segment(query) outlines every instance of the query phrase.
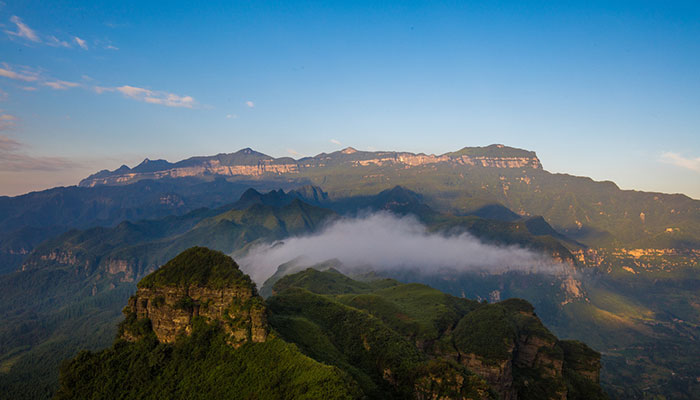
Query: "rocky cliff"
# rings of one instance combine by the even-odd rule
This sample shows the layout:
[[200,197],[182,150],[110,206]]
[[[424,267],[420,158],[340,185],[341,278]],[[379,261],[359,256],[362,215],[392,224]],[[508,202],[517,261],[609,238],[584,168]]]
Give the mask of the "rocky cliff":
[[540,398],[555,399],[582,398],[580,392],[590,392],[597,396],[602,395],[598,386],[600,369],[600,354],[592,350],[582,343],[570,341],[560,341],[544,327],[529,303],[519,299],[510,299],[499,303],[483,306],[462,318],[452,334],[455,352],[448,352],[442,356],[451,357],[486,380],[494,391],[504,400],[516,400],[520,398]]
[[247,276],[242,273],[232,259],[222,253],[199,247],[195,247],[185,251],[140,282],[136,294],[129,299],[128,306],[123,310],[127,317],[120,331],[121,338],[131,341],[137,341],[142,335],[141,327],[148,324],[160,343],[173,343],[180,335],[188,335],[192,333],[194,319],[199,318],[210,324],[219,325],[227,336],[229,344],[237,347],[247,341],[264,342],[267,337],[266,311],[262,299],[258,295],[254,285]]
[[[252,287],[231,286],[220,289],[214,289],[204,286],[193,285],[185,287],[139,288],[135,295],[130,298],[126,313],[135,313],[136,319],[149,319],[153,331],[161,343],[173,343],[179,335],[192,333],[192,320],[200,316],[210,323],[219,323],[226,334],[230,335],[230,343],[236,347],[247,341],[264,342],[267,336],[267,326],[264,306]],[[125,330],[123,337],[128,340],[137,339],[129,332]]]
[[274,158],[247,148],[231,154],[221,154],[209,157],[195,157],[175,163],[170,163],[164,160],[151,161],[147,159],[133,169],[125,166],[113,171],[104,170],[92,175],[80,182],[80,186],[89,187],[101,185],[118,185],[131,183],[144,179],[151,179],[218,176],[252,178],[283,176],[298,176],[305,173],[341,165],[348,168],[391,165],[406,168],[428,165],[443,164],[466,167],[507,168],[527,168],[542,169],[541,163],[534,152],[497,145],[484,147],[468,147],[456,152],[435,155],[417,154],[405,152],[368,152],[356,150],[350,147],[330,154],[322,153],[316,156],[295,160],[288,157]]

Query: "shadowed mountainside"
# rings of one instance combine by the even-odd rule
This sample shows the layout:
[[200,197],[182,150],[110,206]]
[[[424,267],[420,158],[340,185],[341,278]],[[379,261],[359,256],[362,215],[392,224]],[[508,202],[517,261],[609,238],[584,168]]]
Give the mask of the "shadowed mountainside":
[[[530,304],[516,299],[489,305],[453,297],[422,285],[406,285],[390,280],[357,282],[333,270],[322,272],[310,269],[282,279],[275,288],[276,294],[266,302],[257,296],[254,285],[238,269],[234,261],[222,254],[203,248],[188,249],[139,283],[139,290],[129,302],[115,346],[97,353],[84,352],[62,365],[58,399],[145,397],[219,397],[224,394],[255,393],[256,397],[390,398],[519,399],[605,399],[598,382],[600,356],[581,342],[559,341],[540,323]],[[266,371],[258,376],[249,374],[266,364]],[[276,385],[269,385],[269,379],[276,379]]]

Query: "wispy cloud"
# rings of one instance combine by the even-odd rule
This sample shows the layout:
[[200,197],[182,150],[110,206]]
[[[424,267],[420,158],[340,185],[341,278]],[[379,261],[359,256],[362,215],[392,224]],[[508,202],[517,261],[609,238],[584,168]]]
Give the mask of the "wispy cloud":
[[[77,36],[72,36],[67,39],[69,40],[61,39],[53,35],[43,35],[31,28],[18,16],[13,16],[9,19],[15,26],[15,30],[3,30],[10,38],[17,38],[38,44],[42,44],[53,47],[57,47],[72,48],[74,44],[83,49],[84,51],[89,49],[87,41]],[[104,48],[114,47],[112,46],[108,46]]]
[[[101,94],[107,92],[117,92],[129,98],[148,103],[162,105],[170,107],[193,108],[198,104],[192,96],[184,95],[180,95],[165,91],[159,91],[128,85],[112,87],[94,86],[87,83],[81,83],[51,78],[46,76],[40,72],[26,67],[12,67],[6,63],[0,63],[0,77],[29,82],[56,90],[64,90],[79,87],[92,90],[97,94]],[[25,86],[23,90],[30,91],[34,91],[38,88],[31,86]],[[83,75],[83,80],[91,81],[92,78],[87,77]],[[234,114],[228,114],[226,118],[235,118]]]
[[0,171],[4,171],[19,172],[31,170],[46,171],[55,171],[69,169],[79,167],[80,164],[70,159],[59,157],[52,157],[32,156],[20,151],[25,147],[23,144],[5,135],[0,135]]
[[339,140],[335,139],[331,139],[330,142],[336,145],[341,145],[341,142]]
[[[101,39],[94,39],[92,43],[93,47],[98,48],[100,48],[108,50],[119,50],[119,48],[113,45],[111,41],[108,39],[103,39],[105,38]],[[84,49],[87,50],[87,48]]]
[[0,101],[6,101],[8,97],[8,93],[1,89],[0,90]]
[[55,90],[63,90],[80,86],[80,84],[78,83],[66,81],[58,80],[54,80],[56,81],[49,81],[43,82],[43,85],[51,88]]
[[671,152],[665,152],[661,154],[661,161],[667,163],[675,165],[679,167],[683,168],[697,172],[700,172],[700,157],[694,158],[687,158],[677,153]]
[[21,71],[15,71],[6,63],[4,62],[0,64],[2,66],[0,69],[0,76],[5,77],[10,79],[19,80],[27,82],[34,82],[39,80],[39,74],[34,71],[30,71],[25,68]]
[[74,39],[75,41],[82,49],[87,50],[88,50],[88,46],[85,40],[82,39],[76,36],[74,36]]
[[23,22],[20,18],[16,16],[12,16],[10,19],[11,22],[16,25],[16,31],[4,30],[8,35],[12,36],[26,39],[33,42],[40,43],[41,40],[36,32]]
[[[36,83],[56,90],[63,90],[80,86],[82,86],[78,83],[51,78],[44,75],[40,72],[27,67],[12,68],[6,63],[1,63],[2,67],[0,67],[0,76],[5,77],[10,79]],[[31,86],[23,88],[25,90],[36,90],[36,88]]]
[[[4,130],[9,129],[15,126],[15,122],[18,118],[13,115],[5,113],[0,109],[0,131]],[[7,140],[12,140],[6,137],[5,140],[0,143],[0,149],[4,149],[6,144],[8,143]]]
[[235,119],[239,117],[235,114],[226,114],[226,119]]
[[94,89],[96,93],[100,94],[106,92],[118,92],[129,98],[140,101],[152,104],[157,104],[172,107],[192,108],[197,104],[193,97],[187,95],[183,96],[163,91],[158,91],[127,85],[118,87],[95,87]]
[[45,42],[45,44],[46,44],[53,47],[62,47],[69,48],[72,46],[67,41],[61,40],[60,40],[54,36],[48,36]]
[[246,106],[250,108],[254,108],[255,106],[254,102],[249,100],[245,102]]
[[0,152],[10,152],[18,150],[21,146],[21,144],[15,140],[9,137],[4,135],[0,135]]
[[293,149],[290,148],[286,150],[288,154],[292,155],[293,156],[297,157],[301,155],[300,153]]

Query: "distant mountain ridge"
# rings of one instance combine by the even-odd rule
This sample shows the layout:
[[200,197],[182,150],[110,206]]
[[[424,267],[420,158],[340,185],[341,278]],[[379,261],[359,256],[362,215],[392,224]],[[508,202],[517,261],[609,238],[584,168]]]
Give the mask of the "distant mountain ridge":
[[529,168],[542,169],[542,165],[534,152],[495,144],[484,147],[466,147],[458,151],[437,155],[416,154],[408,152],[378,151],[374,152],[360,151],[350,147],[329,154],[323,153],[313,157],[306,157],[298,160],[288,157],[275,158],[248,148],[233,153],[204,157],[194,157],[174,163],[163,160],[153,160],[146,159],[140,164],[132,169],[125,165],[113,171],[104,170],[90,176],[80,182],[79,186],[90,187],[101,185],[116,185],[132,183],[144,179],[153,179],[187,177],[226,176],[260,177],[273,175],[298,174],[309,168],[327,168],[338,165],[353,167],[373,165],[379,166],[388,165],[397,165],[407,168],[429,164],[445,163],[449,164],[498,168]]

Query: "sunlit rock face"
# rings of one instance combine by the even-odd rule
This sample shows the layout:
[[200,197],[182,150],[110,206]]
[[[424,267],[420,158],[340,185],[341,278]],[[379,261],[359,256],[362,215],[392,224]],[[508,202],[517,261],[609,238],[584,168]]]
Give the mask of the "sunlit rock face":
[[254,179],[275,176],[296,176],[304,173],[339,165],[349,168],[376,166],[390,166],[406,168],[438,164],[451,165],[459,167],[508,168],[525,168],[542,169],[542,165],[534,152],[511,148],[501,145],[494,145],[481,148],[465,148],[457,152],[440,155],[417,154],[405,152],[365,152],[349,147],[341,151],[328,154],[323,153],[313,157],[308,157],[297,160],[288,157],[274,158],[250,149],[244,149],[235,153],[218,155],[209,157],[195,157],[172,164],[163,160],[152,161],[147,159],[134,169],[125,166],[113,171],[101,171],[81,181],[80,186],[91,187],[102,185],[113,185],[128,184],[144,179],[152,179],[219,176],[226,177],[241,177]]
[[268,327],[264,302],[257,292],[255,285],[248,276],[242,273],[233,259],[220,252],[201,247],[194,247],[184,251],[154,272],[145,277],[139,282],[137,292],[130,299],[123,312],[127,317],[120,330],[121,338],[134,342],[152,331],[160,343],[174,343],[181,335],[190,335],[193,331],[196,320],[220,326],[228,338],[228,343],[236,348],[246,342],[264,342],[267,337]]
[[238,346],[247,341],[264,342],[267,336],[267,325],[264,307],[253,287],[234,286],[218,289],[202,286],[191,285],[186,287],[139,288],[135,296],[130,297],[128,308],[132,312],[136,312],[137,319],[150,318],[152,329],[161,343],[173,343],[179,335],[190,334],[192,330],[192,319],[201,316],[211,323],[219,323],[230,337],[230,344]]

